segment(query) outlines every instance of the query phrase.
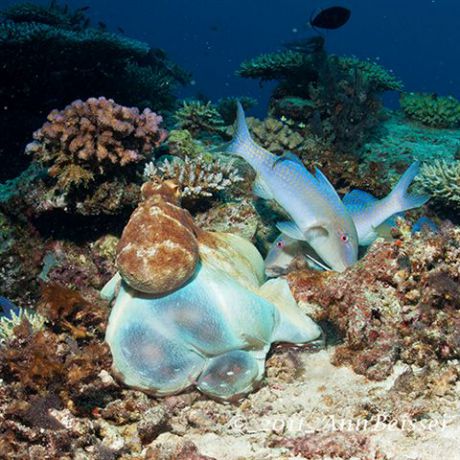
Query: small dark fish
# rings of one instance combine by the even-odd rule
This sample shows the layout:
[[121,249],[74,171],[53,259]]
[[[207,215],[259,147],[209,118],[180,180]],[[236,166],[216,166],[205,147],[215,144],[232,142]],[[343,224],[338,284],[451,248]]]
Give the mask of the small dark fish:
[[125,31],[122,27],[118,26],[117,29],[117,31],[121,33],[121,34],[125,34]]
[[6,298],[2,296],[0,296],[0,316],[4,316],[7,317],[12,318],[12,313],[16,314],[14,315],[19,315],[20,309],[20,308],[16,306],[16,305]]
[[104,22],[100,21],[98,23],[98,29],[102,31],[106,31],[107,30],[107,26]]
[[337,29],[341,27],[347,23],[351,16],[351,10],[344,7],[336,6],[321,10],[318,14],[311,18],[309,22],[311,26],[315,28],[328,29],[332,30]]
[[212,31],[215,32],[219,31],[219,26],[217,25],[212,25],[208,28]]
[[90,8],[90,6],[86,6],[79,8],[75,11],[78,12],[84,12],[89,10]]
[[315,36],[311,37],[292,41],[283,43],[283,47],[289,50],[305,54],[312,54],[320,52],[324,49],[325,39],[321,36]]

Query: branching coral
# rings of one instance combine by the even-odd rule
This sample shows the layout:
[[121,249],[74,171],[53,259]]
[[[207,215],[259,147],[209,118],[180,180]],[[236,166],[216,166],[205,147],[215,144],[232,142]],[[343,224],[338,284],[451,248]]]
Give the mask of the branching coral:
[[45,322],[45,317],[33,310],[26,308],[18,308],[18,312],[11,311],[8,316],[0,314],[0,345],[1,345],[10,340],[15,334],[14,329],[24,321],[28,322],[33,332],[39,331],[43,326]]
[[175,112],[175,118],[177,122],[177,126],[181,129],[185,129],[195,136],[201,132],[216,133],[221,133],[224,128],[224,122],[218,110],[212,105],[210,101],[206,103],[196,100],[189,101],[184,101],[182,106]]
[[179,186],[182,198],[186,204],[198,200],[202,200],[213,196],[222,191],[243,180],[239,175],[238,170],[234,167],[232,163],[224,163],[218,159],[208,162],[200,155],[194,158],[185,157],[183,162],[179,160],[173,161],[165,160],[161,164],[157,165],[150,163],[145,166],[144,177],[148,180],[155,181],[172,180]]
[[140,113],[138,109],[123,107],[112,100],[102,97],[88,99],[85,103],[79,100],[74,102],[62,111],[55,110],[48,115],[48,122],[34,134],[35,141],[26,146],[26,152],[34,155],[35,160],[50,167],[49,174],[57,179],[57,186],[64,190],[89,182],[99,175],[105,175],[115,166],[116,168],[138,162],[147,158],[155,147],[159,145],[166,137],[166,132],[158,126],[163,119],[148,109]]
[[426,163],[422,166],[420,174],[416,179],[417,183],[432,196],[433,200],[446,207],[460,210],[460,160],[450,162],[443,160],[434,160],[430,163]]
[[391,373],[394,363],[399,359],[406,363],[424,366],[431,360],[442,362],[460,357],[460,229],[448,226],[441,229],[438,234],[420,233],[412,237],[409,232],[400,239],[393,242],[376,242],[362,260],[342,274],[299,272],[287,275],[296,300],[304,301],[306,307],[315,310],[315,318],[331,320],[344,333],[344,343],[337,348],[333,359],[336,364],[349,363],[356,372],[378,380],[383,379]]
[[[144,109],[142,113],[136,108],[129,108],[116,104],[113,100],[102,98],[89,98],[85,103],[79,100],[74,102],[61,111],[55,110],[48,115],[48,120],[43,127],[34,133],[34,141],[27,146],[26,152],[33,155],[35,160],[48,168],[48,174],[53,180],[53,194],[61,198],[62,207],[72,207],[72,201],[77,199],[81,202],[97,195],[96,189],[105,188],[104,183],[119,177],[125,181],[133,178],[136,164],[148,158],[152,152],[166,137],[166,131],[159,127],[162,118],[148,109]],[[95,203],[88,203],[91,214],[95,207]],[[107,194],[101,189],[101,198]],[[59,200],[55,200],[55,206],[59,207]]]
[[460,126],[460,102],[452,96],[444,97],[440,97],[434,94],[412,93],[406,93],[401,95],[400,104],[403,111],[408,118],[418,121],[427,126],[435,128],[454,128]]

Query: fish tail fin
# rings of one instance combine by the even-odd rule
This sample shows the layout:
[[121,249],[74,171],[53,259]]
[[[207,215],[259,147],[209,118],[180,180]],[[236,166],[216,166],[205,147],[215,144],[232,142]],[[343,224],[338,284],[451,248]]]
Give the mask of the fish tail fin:
[[430,196],[425,194],[409,194],[407,190],[415,177],[418,173],[420,168],[420,162],[416,161],[407,169],[394,188],[388,197],[388,198],[391,203],[395,213],[404,211],[422,206],[429,200]]
[[224,152],[231,155],[236,155],[241,157],[246,158],[248,150],[254,147],[255,143],[251,137],[245,117],[244,111],[241,103],[237,100],[237,114],[236,119],[235,132],[233,138],[227,146]]

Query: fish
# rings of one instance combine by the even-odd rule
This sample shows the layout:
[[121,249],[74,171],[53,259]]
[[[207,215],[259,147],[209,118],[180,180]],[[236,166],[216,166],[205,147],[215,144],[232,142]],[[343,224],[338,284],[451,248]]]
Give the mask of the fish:
[[309,23],[313,28],[317,28],[333,30],[337,29],[345,25],[349,20],[351,16],[351,10],[347,8],[339,6],[335,6],[320,10],[319,13],[311,17]]
[[264,260],[265,271],[266,277],[277,277],[288,273],[294,270],[299,270],[304,268],[308,268],[316,270],[324,270],[323,266],[317,263],[318,256],[306,242],[293,239],[281,233],[272,244]]
[[308,171],[301,161],[293,154],[288,152],[281,158],[258,145],[251,137],[245,118],[244,110],[238,100],[235,135],[225,151],[229,154],[240,156],[251,165],[257,174],[253,189],[255,195],[265,199],[274,199],[286,212],[293,221],[277,223],[277,228],[288,237],[307,242],[324,262],[333,270],[341,272],[356,262],[358,251],[358,238],[356,228],[350,215],[333,186],[317,167],[314,175]]
[[[418,173],[420,168],[420,161],[415,161],[407,169],[391,192],[384,198],[379,200],[367,193],[361,190],[353,190],[343,197],[343,203],[348,209],[357,231],[358,237],[359,245],[368,246],[378,237],[379,233],[378,228],[387,221],[392,218],[405,211],[423,206],[429,200],[430,196],[425,194],[409,194],[407,191],[412,181]],[[389,220],[388,225],[394,225]]]

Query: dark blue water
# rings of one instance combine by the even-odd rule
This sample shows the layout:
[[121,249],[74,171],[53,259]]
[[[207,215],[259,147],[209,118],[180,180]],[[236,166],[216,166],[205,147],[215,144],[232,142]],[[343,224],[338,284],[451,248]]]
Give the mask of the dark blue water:
[[[229,95],[251,95],[261,101],[261,112],[269,93],[269,85],[261,90],[257,82],[238,78],[233,74],[241,61],[278,48],[282,42],[303,37],[313,33],[306,25],[312,10],[338,4],[352,8],[352,19],[343,29],[327,33],[327,49],[333,53],[376,59],[404,81],[406,90],[434,92],[460,97],[460,64],[457,51],[460,40],[460,0],[352,0],[346,1],[294,0],[105,0],[81,1],[73,0],[68,2],[71,7],[90,6],[89,15],[95,23],[102,21],[112,30],[122,27],[127,35],[147,42],[153,46],[165,49],[171,58],[193,73],[194,85],[185,89],[183,95],[190,96],[201,93],[213,100]],[[0,6],[4,7],[17,2],[2,0]],[[392,106],[396,98],[387,100]],[[44,1],[35,3],[48,4]]]

